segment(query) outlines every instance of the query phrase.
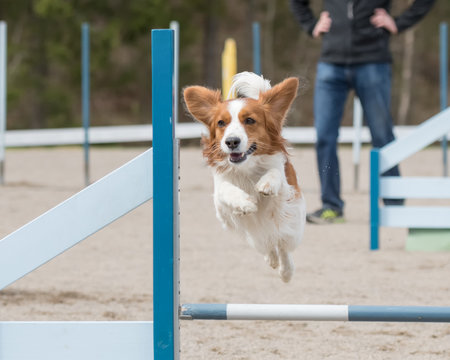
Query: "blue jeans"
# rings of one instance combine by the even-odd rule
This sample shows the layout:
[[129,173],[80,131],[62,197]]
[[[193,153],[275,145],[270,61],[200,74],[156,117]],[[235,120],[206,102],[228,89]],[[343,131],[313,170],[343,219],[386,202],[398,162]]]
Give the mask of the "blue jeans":
[[[321,186],[321,199],[324,207],[339,210],[343,209],[344,203],[340,195],[340,182],[339,163],[337,155],[337,140],[345,104],[349,91],[353,88],[361,102],[365,118],[371,134],[373,147],[379,148],[394,140],[393,123],[390,111],[391,99],[391,65],[387,63],[372,63],[349,65],[338,65],[320,62],[317,68],[314,103],[315,126],[317,133],[317,140],[316,147],[319,175]],[[394,167],[382,175],[399,176],[398,167]],[[391,203],[398,203],[396,199]]]

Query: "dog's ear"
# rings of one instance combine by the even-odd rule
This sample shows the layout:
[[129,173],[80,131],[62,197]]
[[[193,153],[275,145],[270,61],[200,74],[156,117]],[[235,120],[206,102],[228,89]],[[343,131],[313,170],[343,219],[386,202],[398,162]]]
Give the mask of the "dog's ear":
[[219,90],[214,91],[200,86],[192,86],[185,88],[183,93],[185,102],[187,109],[192,115],[196,119],[204,124],[209,125],[212,120],[212,115],[216,106],[221,100],[221,94]]
[[269,90],[265,92],[260,94],[259,100],[268,110],[271,114],[272,118],[275,119],[278,124],[282,126],[286,115],[292,103],[296,96],[299,83],[297,78],[292,77],[286,79]]

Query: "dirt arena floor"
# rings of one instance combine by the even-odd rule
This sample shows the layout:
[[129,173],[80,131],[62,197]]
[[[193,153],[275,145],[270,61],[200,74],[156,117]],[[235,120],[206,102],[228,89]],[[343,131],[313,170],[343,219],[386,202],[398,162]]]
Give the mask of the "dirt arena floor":
[[[381,250],[374,252],[368,250],[369,237],[368,148],[363,148],[359,190],[353,190],[353,166],[350,146],[340,150],[346,223],[326,226],[308,225],[302,243],[295,254],[296,272],[290,284],[284,284],[260,256],[243,241],[224,231],[215,217],[212,198],[212,178],[197,147],[183,147],[181,153],[181,302],[338,304],[373,305],[419,305],[450,306],[450,253],[411,253],[404,250],[407,233],[405,229],[381,229]],[[0,292],[0,320],[152,320],[152,203],[149,202]],[[267,360],[284,359],[340,359],[344,360],[361,359],[450,359],[450,325],[436,324],[309,322],[183,321],[181,325],[181,356],[182,360],[243,359]],[[82,148],[67,148],[9,149],[6,154],[6,185],[0,187],[0,238],[8,234],[83,188]],[[319,206],[319,190],[314,150],[310,147],[297,147],[291,153],[310,212]],[[93,149],[91,155],[93,180],[98,179],[145,150],[144,148],[101,147]],[[440,147],[425,150],[402,163],[402,174],[414,176],[442,175]]]

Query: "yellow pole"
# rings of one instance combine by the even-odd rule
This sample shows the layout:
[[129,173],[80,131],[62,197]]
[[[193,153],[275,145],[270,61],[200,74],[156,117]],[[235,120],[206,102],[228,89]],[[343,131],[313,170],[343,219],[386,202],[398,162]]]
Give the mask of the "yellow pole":
[[237,72],[237,58],[236,43],[234,39],[228,38],[225,42],[224,50],[222,53],[222,95],[225,100],[228,96],[228,94],[231,86],[232,78]]

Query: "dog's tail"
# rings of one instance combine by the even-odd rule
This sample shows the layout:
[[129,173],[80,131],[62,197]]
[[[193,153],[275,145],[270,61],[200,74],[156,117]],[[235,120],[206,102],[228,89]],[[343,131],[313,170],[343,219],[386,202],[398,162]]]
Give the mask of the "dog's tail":
[[259,98],[259,94],[268,90],[271,89],[270,81],[261,76],[251,72],[242,72],[233,76],[232,83],[228,94],[227,99],[235,98],[252,98],[257,100]]

